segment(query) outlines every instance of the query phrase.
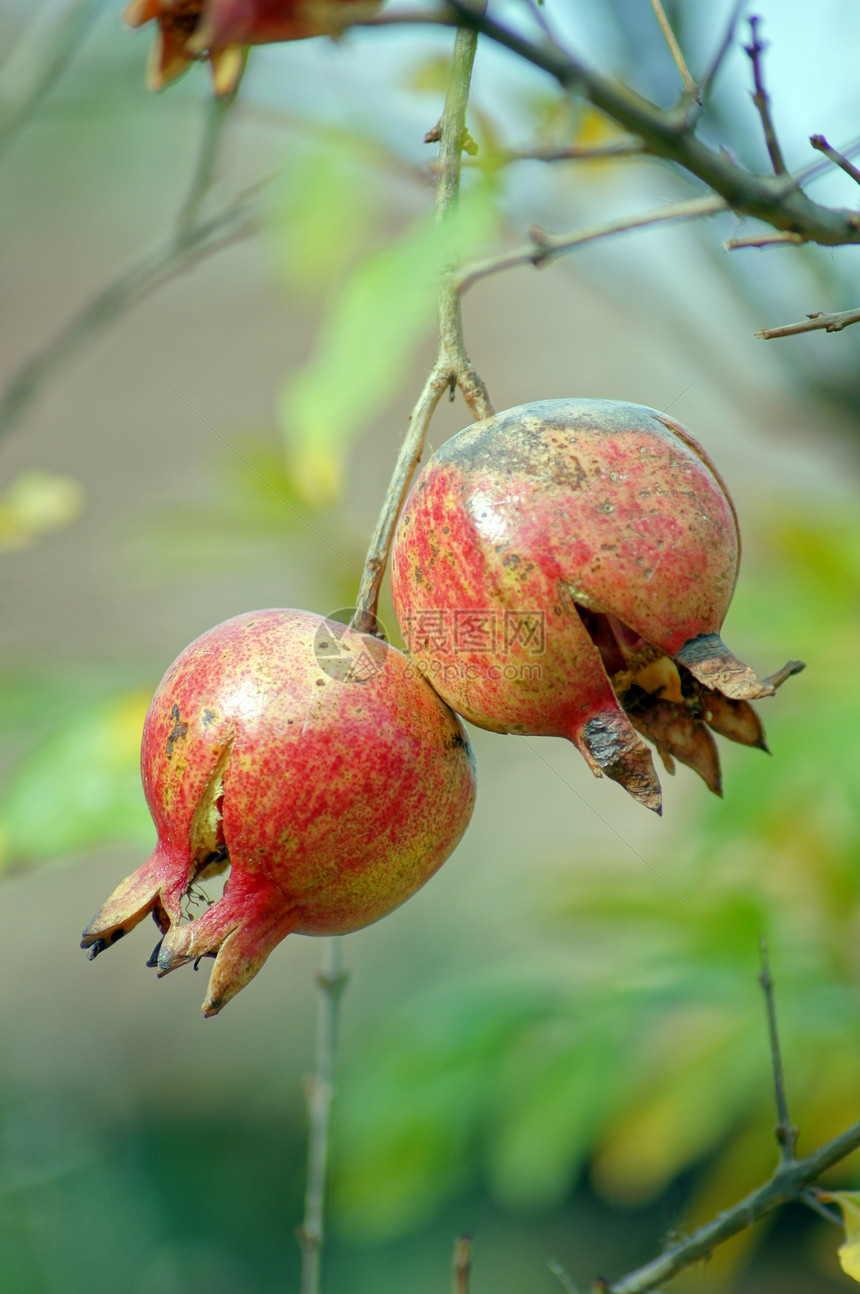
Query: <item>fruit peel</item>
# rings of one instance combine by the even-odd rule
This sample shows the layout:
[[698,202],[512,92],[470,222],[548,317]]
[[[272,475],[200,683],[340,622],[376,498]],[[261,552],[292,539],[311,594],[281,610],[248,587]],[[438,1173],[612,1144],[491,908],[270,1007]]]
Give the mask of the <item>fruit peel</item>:
[[[402,654],[374,638],[300,610],[267,610],[236,617],[202,635],[172,664],[154,697],[145,722],[141,758],[144,788],[159,838],[151,858],[119,887],[85,930],[82,945],[96,957],[151,912],[163,936],[150,962],[162,974],[203,957],[217,958],[203,1012],[214,1015],[259,969],[274,946],[289,933],[340,934],[368,925],[404,902],[438,869],[462,836],[471,814],[475,790],[474,760],[461,722]],[[183,912],[183,900],[198,880],[229,864],[231,870],[222,897],[194,921]]]

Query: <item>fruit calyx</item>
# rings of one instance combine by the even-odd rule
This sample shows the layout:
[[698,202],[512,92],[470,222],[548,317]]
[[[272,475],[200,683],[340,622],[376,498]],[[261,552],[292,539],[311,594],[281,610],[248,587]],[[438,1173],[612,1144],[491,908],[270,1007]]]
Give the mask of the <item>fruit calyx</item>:
[[[715,466],[689,432],[664,414],[620,401],[545,400],[503,411],[456,434],[427,461],[412,487],[394,540],[391,571],[395,607],[408,651],[447,702],[469,720],[492,731],[565,736],[579,748],[595,774],[616,780],[644,805],[660,812],[660,786],[646,739],[656,746],[670,772],[676,759],[694,768],[717,794],[720,789],[719,761],[710,731],[766,749],[762,727],[748,701],[767,696],[802,665],[791,661],[779,675],[762,681],[721,642],[720,631],[737,579],[740,541],[735,507]],[[528,635],[519,631],[525,623],[541,626]]]
[[[203,1013],[214,1016],[257,972],[275,945],[292,932],[316,935],[347,933],[381,918],[411,896],[441,866],[463,834],[474,804],[475,766],[461,722],[401,653],[374,638],[305,611],[268,610],[237,616],[202,635],[176,659],[157,690],[145,721],[141,758],[144,789],[159,839],[150,858],[119,886],[84,931],[82,946],[95,958],[151,913],[161,937],[148,962],[162,976],[186,963],[215,958]],[[188,905],[201,879],[230,868],[223,895],[197,916]]]

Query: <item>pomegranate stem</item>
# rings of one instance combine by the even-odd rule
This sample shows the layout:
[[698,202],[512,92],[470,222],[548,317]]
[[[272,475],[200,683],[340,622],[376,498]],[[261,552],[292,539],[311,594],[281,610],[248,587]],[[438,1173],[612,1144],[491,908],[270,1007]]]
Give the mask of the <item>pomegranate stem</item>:
[[[444,392],[459,387],[475,420],[490,416],[495,412],[485,385],[473,367],[465,349],[462,324],[461,293],[453,278],[455,266],[450,266],[440,286],[438,311],[439,327],[439,348],[437,358],[413,409],[364,564],[352,624],[357,630],[373,633],[376,629],[376,609],[396,523],[423,451],[429,423]],[[440,141],[436,204],[436,220],[443,221],[456,209],[459,197],[463,148],[467,141],[466,108],[478,35],[461,27],[456,36],[448,88],[442,117],[427,139]]]

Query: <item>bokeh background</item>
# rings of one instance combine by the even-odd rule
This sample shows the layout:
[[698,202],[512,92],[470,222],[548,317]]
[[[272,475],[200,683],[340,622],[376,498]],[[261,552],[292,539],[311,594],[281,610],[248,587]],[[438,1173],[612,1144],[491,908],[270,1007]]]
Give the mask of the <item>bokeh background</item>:
[[[78,948],[81,927],[154,843],[136,772],[140,727],[151,690],[179,649],[213,623],[251,607],[297,605],[325,613],[348,605],[407,416],[436,350],[419,270],[433,187],[424,135],[439,117],[450,32],[396,28],[255,51],[224,135],[206,212],[253,191],[260,210],[254,234],[171,278],[56,362],[51,340],[92,298],[171,235],[196,165],[211,105],[203,67],[159,97],[143,87],[149,33],[124,30],[117,4],[7,1],[0,12],[0,370],[10,384],[39,355],[38,379],[4,424],[0,457],[0,1287],[12,1294],[80,1294],[106,1282],[140,1294],[269,1294],[296,1289],[306,1133],[301,1077],[312,1067],[318,942],[289,938],[223,1017],[201,1020],[202,978],[189,968],[160,982],[144,966],[151,939],[143,928],[91,966]],[[664,779],[664,818],[649,816],[560,742],[473,733],[481,783],[474,821],[459,849],[428,887],[385,922],[348,938],[326,1279],[329,1294],[446,1290],[454,1235],[474,1235],[474,1292],[553,1294],[571,1281],[617,1276],[763,1180],[775,1162],[769,1057],[757,970],[763,932],[776,978],[789,1096],[805,1152],[860,1113],[860,822],[857,661],[860,650],[860,329],[762,343],[754,329],[858,305],[860,251],[783,248],[725,253],[724,239],[756,228],[726,215],[706,223],[651,229],[588,246],[541,272],[521,268],[479,283],[465,299],[466,344],[498,407],[571,394],[639,401],[685,422],[717,461],[739,505],[746,554],[725,637],[762,674],[800,656],[809,668],[762,708],[773,756],[721,744],[726,798],[717,802],[689,770]],[[498,50],[480,48],[469,124],[480,151],[468,170],[475,252],[520,244],[530,223],[561,231],[695,195],[698,189],[656,162],[497,165],[501,150],[613,138],[613,127]],[[845,1],[761,0],[768,86],[789,166],[809,164],[811,132],[846,145],[858,121],[860,10]],[[852,1285],[837,1267],[839,1230],[797,1205],[747,1234],[677,1281],[677,1289],[826,1294]],[[587,57],[665,105],[677,96],[677,75],[646,0],[547,1],[546,17]],[[767,169],[740,26],[704,130],[751,166]],[[732,5],[668,5],[694,73],[709,64]],[[837,171],[814,182],[821,200],[857,206],[857,186]],[[459,398],[434,418],[433,445],[469,421]],[[832,1180],[857,1187],[860,1164],[847,1162]]]

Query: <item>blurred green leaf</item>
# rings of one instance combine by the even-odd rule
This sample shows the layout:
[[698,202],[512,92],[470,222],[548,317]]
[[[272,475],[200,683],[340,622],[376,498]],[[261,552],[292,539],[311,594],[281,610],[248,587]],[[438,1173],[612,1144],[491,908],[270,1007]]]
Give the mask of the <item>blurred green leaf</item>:
[[490,234],[495,218],[488,188],[478,188],[463,201],[455,217],[439,223],[429,217],[421,220],[399,238],[367,255],[349,275],[322,325],[316,351],[306,366],[288,379],[280,400],[280,416],[295,484],[304,497],[319,504],[337,497],[341,486],[344,450],[368,420],[391,399],[409,377],[411,359],[420,341],[429,334],[435,324],[435,299],[443,266],[480,245]]
[[[772,1147],[772,1074],[758,970],[760,935],[768,937],[792,1115],[809,1150],[854,1121],[860,1081],[860,964],[856,916],[860,903],[860,805],[857,751],[860,699],[854,676],[860,647],[860,517],[837,510],[815,516],[793,504],[771,514],[757,551],[759,566],[744,569],[729,638],[738,651],[781,643],[780,658],[806,656],[810,667],[763,705],[773,757],[720,742],[726,773],[726,800],[691,792],[688,812],[657,866],[687,902],[681,902],[632,856],[565,857],[529,898],[535,959],[529,968],[530,999],[505,994],[513,972],[506,966],[484,967],[496,987],[437,984],[410,1003],[410,1013],[379,1026],[354,1062],[372,1070],[380,1104],[344,1104],[350,1158],[339,1164],[341,1209],[351,1218],[360,1184],[360,1217],[373,1219],[381,1190],[376,1140],[385,1145],[385,1165],[407,1158],[413,1132],[426,1117],[421,1105],[426,1075],[450,1072],[450,1104],[437,1109],[440,1138],[455,1127],[459,1174],[483,1175],[506,1206],[527,1209],[562,1203],[587,1162],[594,1185],[613,1202],[631,1204],[655,1198],[681,1173],[712,1163],[700,1179],[700,1197],[720,1209],[742,1181],[754,1184]],[[428,1208],[453,1190],[454,1169],[425,1161],[413,1165],[408,1197]],[[385,1214],[391,1228],[410,1220],[406,1208]],[[436,1020],[443,1001],[449,1014],[446,1034]]]
[[13,867],[60,860],[81,850],[117,841],[151,848],[153,831],[140,784],[139,767],[140,736],[150,696],[134,690],[95,704],[60,726],[21,760],[8,778],[0,803],[0,871]]
[[336,286],[379,227],[384,202],[377,171],[382,158],[378,144],[361,136],[340,133],[326,136],[320,145],[293,156],[283,176],[274,187],[267,211],[267,225],[276,253],[278,268],[288,288],[317,298],[331,296],[332,285]]

